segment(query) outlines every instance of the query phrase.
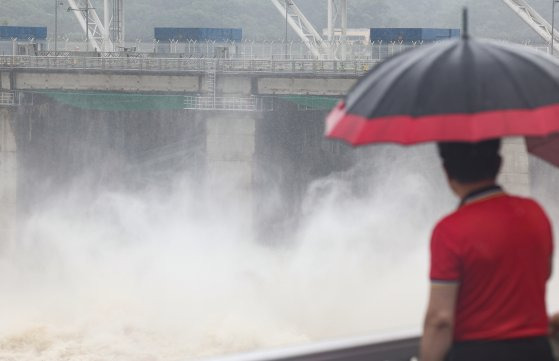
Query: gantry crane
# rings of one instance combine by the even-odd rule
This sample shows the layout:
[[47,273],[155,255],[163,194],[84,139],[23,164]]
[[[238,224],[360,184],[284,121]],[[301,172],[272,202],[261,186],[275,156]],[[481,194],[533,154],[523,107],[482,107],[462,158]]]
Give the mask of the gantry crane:
[[[327,42],[305,16],[293,0],[271,0],[273,4],[280,12],[286,21],[302,40],[317,59],[346,59],[347,14],[347,0],[328,0],[328,25]],[[92,5],[91,0],[65,0],[68,4],[68,11],[74,12],[79,24],[85,33],[89,47],[96,51],[108,52],[115,51],[124,46],[124,0],[103,0],[103,22],[98,15],[96,7]],[[339,28],[340,34],[339,42],[335,42],[334,32]],[[110,1],[113,6],[110,13]]]
[[524,0],[502,0],[508,6],[537,33],[548,43],[553,43],[554,50],[559,53],[559,32],[533,8]]
[[[294,0],[271,0],[272,3],[299,37],[306,45],[314,56],[319,59],[345,59],[347,31],[347,6],[348,0],[327,0],[328,4],[328,25],[327,42],[319,33],[305,16],[296,4]],[[339,43],[335,42],[334,34],[336,29],[340,29],[340,36]]]
[[[294,0],[270,0],[284,18],[286,22],[290,26],[306,45],[314,56],[319,59],[346,59],[346,50],[348,18],[347,14],[348,0],[327,0],[328,12],[328,23],[327,40],[325,40],[304,15]],[[124,46],[124,0],[103,0],[103,22],[98,15],[96,7],[92,6],[91,0],[66,0],[68,7],[68,11],[72,11],[75,15],[88,40],[88,44],[94,51],[116,51]],[[553,47],[559,54],[559,32],[550,25],[535,9],[530,6],[526,0],[501,0],[510,8],[548,43],[554,43]],[[341,35],[337,42],[334,35],[338,30]],[[108,11],[112,2],[112,11]]]
[[100,52],[112,52],[124,47],[124,11],[123,0],[112,0],[112,11],[109,11],[111,0],[103,0],[103,22],[98,15],[96,7],[92,6],[91,0],[66,0],[68,6],[68,10],[74,13],[82,29],[86,35],[88,45],[92,50]]
[[[270,0],[280,12],[286,21],[307,46],[316,58],[325,59],[345,59],[346,55],[347,11],[347,0],[328,0],[328,41],[325,41],[303,14],[293,0]],[[559,32],[532,7],[530,6],[526,0],[501,0],[510,8],[547,42],[553,44],[553,49],[559,54]],[[335,28],[341,29],[341,35],[338,44],[334,41]]]

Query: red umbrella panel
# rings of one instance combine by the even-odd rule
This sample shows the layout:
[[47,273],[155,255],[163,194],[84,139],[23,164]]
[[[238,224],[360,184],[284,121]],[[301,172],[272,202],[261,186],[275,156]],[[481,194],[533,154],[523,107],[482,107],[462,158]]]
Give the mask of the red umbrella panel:
[[546,137],[526,137],[526,143],[528,151],[532,154],[558,167],[559,167],[559,134],[556,133]]

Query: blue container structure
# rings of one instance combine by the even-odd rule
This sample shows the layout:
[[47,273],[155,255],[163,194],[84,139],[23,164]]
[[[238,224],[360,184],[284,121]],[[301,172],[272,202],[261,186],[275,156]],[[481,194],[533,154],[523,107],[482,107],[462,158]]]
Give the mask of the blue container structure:
[[36,27],[14,26],[0,26],[0,40],[10,40],[16,38],[19,40],[26,40],[32,38],[36,40],[46,40],[47,36],[47,27]]
[[410,43],[417,43],[421,42],[426,43],[458,37],[460,36],[460,29],[440,28],[370,28],[370,38],[371,42],[380,43],[392,43],[392,42],[409,44]]
[[156,40],[163,42],[168,42],[172,40],[182,42],[193,41],[197,41],[201,42],[206,41],[224,42],[231,41],[239,42],[242,41],[242,29],[230,28],[179,28],[157,27],[154,30],[154,36]]

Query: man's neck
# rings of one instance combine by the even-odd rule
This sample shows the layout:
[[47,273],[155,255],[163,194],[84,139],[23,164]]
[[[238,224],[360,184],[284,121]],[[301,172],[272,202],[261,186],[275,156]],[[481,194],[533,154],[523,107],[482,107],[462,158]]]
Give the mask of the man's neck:
[[496,185],[496,181],[493,179],[489,180],[486,180],[473,183],[461,183],[454,181],[452,187],[457,196],[462,200],[467,196],[475,191],[490,187]]

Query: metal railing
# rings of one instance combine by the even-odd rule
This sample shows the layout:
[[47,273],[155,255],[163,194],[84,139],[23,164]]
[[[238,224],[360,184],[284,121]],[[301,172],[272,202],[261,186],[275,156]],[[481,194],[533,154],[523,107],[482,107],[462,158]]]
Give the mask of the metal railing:
[[[184,42],[173,40],[167,42],[149,41],[143,41],[127,42],[125,47],[115,52],[89,52],[85,41],[71,41],[67,39],[60,39],[57,53],[53,49],[53,39],[49,38],[46,42],[39,42],[38,50],[33,54],[39,56],[123,57],[162,58],[215,58],[245,60],[256,59],[279,60],[312,60],[316,58],[304,42],[296,41],[257,41],[245,40],[240,42],[228,41],[224,42],[208,41],[188,41]],[[425,45],[429,43],[417,42],[405,43],[401,42],[361,41],[351,41],[345,46],[346,60],[358,60],[379,61],[404,50]],[[17,53],[18,49],[11,41],[0,41],[0,54],[7,55],[24,55],[21,53]],[[520,44],[549,53],[549,45],[544,43],[538,44],[524,42]],[[33,39],[21,39],[21,43],[14,39],[15,43],[24,46],[33,44]],[[338,50],[341,46],[338,40],[328,44]]]
[[[165,42],[155,41],[143,41],[127,42],[125,46],[126,50],[111,53],[105,52],[97,54],[101,56],[112,57],[125,52],[135,57],[171,57],[204,58],[253,59],[286,60],[303,59],[316,59],[315,55],[310,51],[306,43],[301,41],[290,41],[276,40],[262,41],[244,40],[239,42],[231,41],[220,42],[216,41],[181,41],[171,39]],[[345,46],[347,59],[356,60],[380,60],[379,56],[383,54],[391,54],[412,47],[424,45],[422,42],[408,43],[394,42],[349,41]],[[66,53],[82,54],[87,51],[88,47],[85,41],[71,41],[67,39],[59,41],[57,56]],[[44,47],[37,55],[54,55],[52,39],[48,39]],[[326,42],[326,44],[336,50],[341,47],[340,41]]]
[[361,61],[295,60],[209,59],[199,58],[195,59],[167,58],[140,58],[122,57],[118,58],[88,57],[8,56],[0,56],[0,68],[53,70],[110,71],[157,72],[161,73],[170,72],[206,72],[212,69],[219,73],[275,73],[320,74],[362,75],[378,63],[378,61]]
[[[244,40],[239,42],[231,41],[222,42],[210,41],[186,41],[170,40],[166,42],[137,40],[133,42],[126,42],[126,51],[109,53],[98,53],[99,56],[108,57],[122,56],[124,52],[133,57],[215,58],[238,59],[296,60],[303,59],[311,60],[316,58],[303,41],[286,41],[279,40],[260,41]],[[391,55],[404,50],[429,44],[418,41],[412,43],[372,41],[350,41],[345,47],[348,60],[382,60]],[[86,50],[88,45],[83,41],[75,41],[63,40],[59,41],[59,52],[54,53],[52,39],[49,39],[43,48],[37,55],[70,55],[87,56]],[[549,53],[549,44],[535,44],[528,42],[520,43]],[[338,41],[326,42],[337,50],[341,45]]]
[[419,349],[419,332],[405,332],[391,335],[364,337],[332,341],[320,342],[312,344],[274,350],[259,351],[238,355],[234,355],[227,357],[207,358],[201,360],[208,361],[317,361],[321,360],[342,361],[417,361],[417,356]]
[[273,98],[259,97],[254,96],[250,97],[225,97],[203,96],[185,96],[184,101],[184,110],[216,110],[239,111],[251,112],[256,111],[273,111]]

